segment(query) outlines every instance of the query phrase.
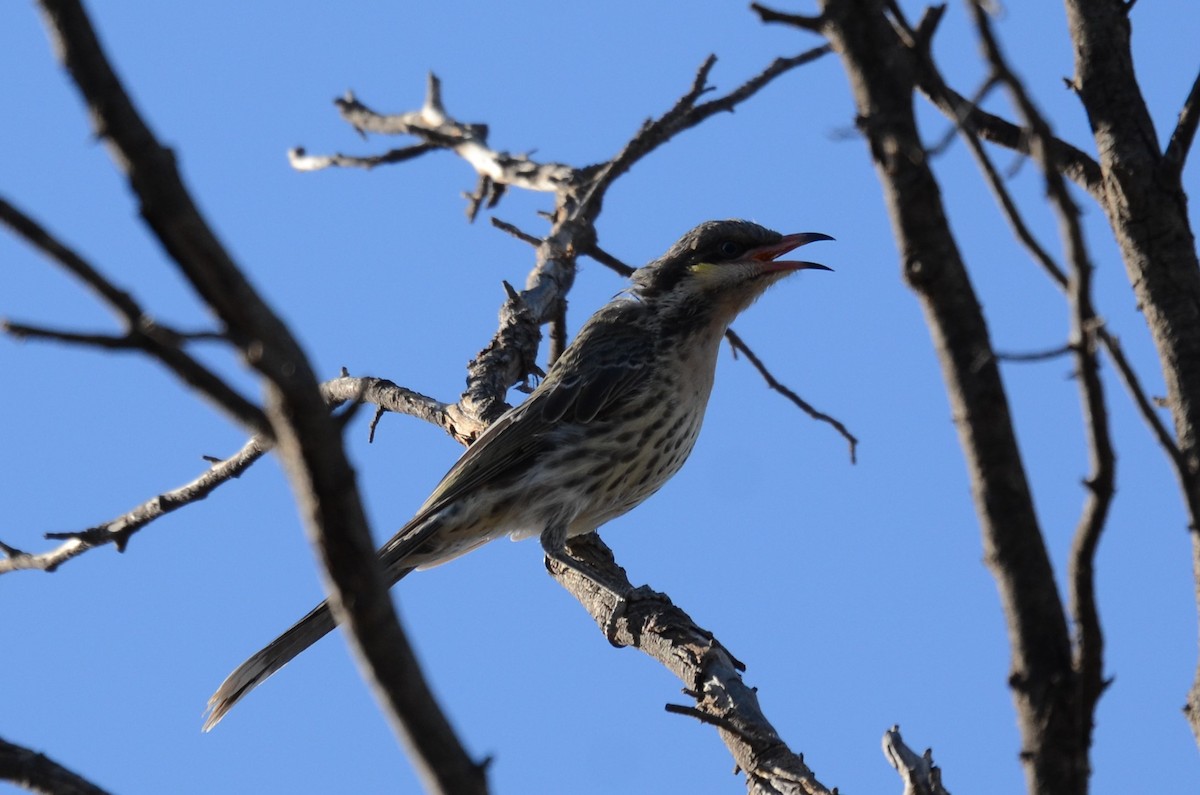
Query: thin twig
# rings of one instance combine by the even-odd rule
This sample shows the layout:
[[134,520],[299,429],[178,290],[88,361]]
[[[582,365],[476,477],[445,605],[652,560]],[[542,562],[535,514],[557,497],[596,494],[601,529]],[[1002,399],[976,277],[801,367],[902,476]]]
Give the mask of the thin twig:
[[6,557],[0,560],[0,574],[18,570],[37,570],[52,572],[65,562],[91,549],[111,543],[122,552],[134,533],[157,519],[182,507],[204,499],[219,486],[237,477],[262,456],[273,445],[265,436],[254,436],[235,454],[215,464],[198,477],[186,484],[158,495],[129,511],[110,520],[81,531],[45,534],[48,539],[66,540],[63,544],[47,552],[36,554],[15,551],[5,546]]
[[632,275],[636,269],[623,262],[597,245],[594,245],[585,252],[585,254],[611,270],[624,277],[628,277]]
[[129,335],[116,335],[67,331],[6,320],[1,320],[0,330],[19,340],[28,339],[64,343],[107,350],[137,350],[141,346]]
[[493,226],[531,245],[536,248],[542,244],[543,240],[534,235],[525,232],[513,224],[501,220],[493,216],[490,220]]
[[[945,81],[932,57],[928,37],[919,39],[910,48],[918,67],[917,88],[957,126],[971,130],[983,139],[1025,155],[1029,155],[1030,131],[1005,119],[983,110],[949,86]],[[1083,151],[1064,141],[1052,137],[1049,144],[1054,161],[1061,172],[1097,199],[1104,200],[1103,177],[1098,163]]]
[[776,59],[761,72],[722,97],[697,105],[698,100],[713,89],[707,84],[708,76],[716,62],[716,55],[710,55],[698,69],[691,87],[668,111],[658,118],[645,123],[639,131],[617,155],[599,168],[580,204],[585,207],[599,200],[612,182],[627,171],[639,160],[680,133],[695,126],[716,113],[732,111],[737,105],[748,99],[776,78],[795,68],[810,63],[831,52],[831,48],[827,43],[791,57]]
[[667,713],[692,717],[702,722],[716,727],[747,740],[751,739],[744,731],[731,720],[723,716],[714,715],[692,706],[667,703],[663,706]]
[[288,161],[292,168],[298,171],[315,171],[333,167],[355,167],[369,170],[378,166],[408,161],[428,152],[441,148],[433,144],[423,143],[406,147],[392,149],[379,155],[355,156],[336,153],[329,155],[309,155],[303,147],[296,147],[287,152]]
[[997,351],[994,356],[997,361],[1020,362],[1041,362],[1056,359],[1072,353],[1072,345],[1066,344],[1042,350],[1022,353],[1001,352]]
[[761,21],[765,23],[783,23],[809,32],[820,33],[824,22],[823,18],[818,15],[804,15],[781,12],[765,6],[756,2],[750,4],[750,9],[759,15]]
[[735,351],[744,355],[759,372],[767,383],[768,387],[782,394],[812,418],[829,424],[848,442],[851,464],[856,463],[856,452],[858,441],[845,425],[837,419],[818,410],[785,385],[779,382],[758,357],[732,328],[726,332],[726,336]]

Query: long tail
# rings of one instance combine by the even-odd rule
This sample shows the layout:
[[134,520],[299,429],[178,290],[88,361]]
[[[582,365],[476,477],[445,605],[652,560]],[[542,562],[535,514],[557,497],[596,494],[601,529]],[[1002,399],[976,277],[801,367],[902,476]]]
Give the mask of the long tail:
[[[224,681],[208,701],[208,711],[202,731],[209,731],[248,693],[332,630],[336,624],[327,602],[323,601],[285,632],[236,668]],[[442,527],[442,522],[428,511],[423,511],[381,548],[379,555],[389,585],[393,585],[416,567],[424,563],[423,545]]]

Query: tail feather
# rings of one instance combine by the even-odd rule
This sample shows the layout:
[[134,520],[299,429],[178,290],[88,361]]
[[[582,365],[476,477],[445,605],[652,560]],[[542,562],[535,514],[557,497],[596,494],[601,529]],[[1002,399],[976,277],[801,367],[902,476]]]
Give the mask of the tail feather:
[[[248,693],[333,629],[336,623],[327,603],[323,601],[284,633],[240,665],[228,676],[209,700],[203,731],[209,731]],[[436,548],[428,544],[444,524],[438,512],[445,506],[437,505],[424,509],[379,550],[379,561],[390,587],[415,568],[438,556]]]
[[303,618],[264,648],[245,661],[228,676],[209,700],[207,716],[202,731],[209,731],[251,690],[272,675],[334,628],[336,624],[327,602],[323,601]]

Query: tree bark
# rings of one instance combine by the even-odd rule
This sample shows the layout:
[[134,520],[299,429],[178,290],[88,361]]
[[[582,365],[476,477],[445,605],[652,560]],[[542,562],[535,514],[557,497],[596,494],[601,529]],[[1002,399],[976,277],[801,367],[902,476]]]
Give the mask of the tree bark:
[[[1129,4],[1116,0],[1066,0],[1068,23],[1075,54],[1075,87],[1087,113],[1098,152],[1105,198],[1102,205],[1115,235],[1139,308],[1144,313],[1161,363],[1181,461],[1179,475],[1190,524],[1197,603],[1200,607],[1200,270],[1181,177],[1186,146],[1174,157],[1166,158],[1135,76],[1130,44]],[[1186,712],[1195,738],[1200,745],[1200,666],[1187,700]]]
[[981,523],[986,560],[997,583],[1007,623],[1012,653],[1011,685],[1022,738],[1022,759],[1031,793],[1085,793],[1087,786],[1087,748],[1080,745],[1077,727],[1077,702],[1067,621],[1037,519],[986,321],[947,221],[945,209],[916,126],[913,104],[918,69],[915,58],[886,16],[883,0],[824,0],[821,29],[844,62],[856,103],[860,130],[868,140],[901,252],[905,279],[919,297],[938,354],[962,448],[966,456],[976,509]]

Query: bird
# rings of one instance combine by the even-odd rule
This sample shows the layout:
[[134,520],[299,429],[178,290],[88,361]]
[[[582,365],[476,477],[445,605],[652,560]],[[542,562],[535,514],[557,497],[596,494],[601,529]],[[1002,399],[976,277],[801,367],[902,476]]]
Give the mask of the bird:
[[[489,426],[450,469],[412,519],[378,550],[378,559],[390,586],[414,570],[440,565],[499,537],[539,537],[545,556],[596,581],[599,576],[566,553],[567,539],[589,532],[634,508],[660,489],[685,463],[697,439],[713,383],[720,342],[731,322],[772,285],[800,269],[832,270],[814,262],[779,259],[782,255],[808,243],[834,239],[822,233],[780,234],[748,220],[706,221],[687,232],[659,258],[632,272],[629,286],[599,310],[583,326],[528,397]],[[204,730],[209,731],[249,692],[334,628],[336,622],[324,601],[293,626],[233,671],[210,698]]]

